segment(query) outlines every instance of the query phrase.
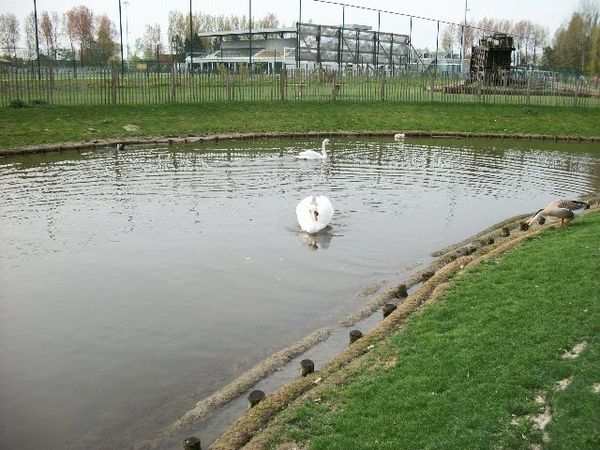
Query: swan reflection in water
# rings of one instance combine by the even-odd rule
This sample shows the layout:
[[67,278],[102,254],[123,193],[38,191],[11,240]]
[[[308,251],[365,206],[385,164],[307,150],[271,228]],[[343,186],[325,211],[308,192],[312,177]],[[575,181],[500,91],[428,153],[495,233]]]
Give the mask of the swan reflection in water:
[[307,246],[309,250],[314,251],[322,249],[328,249],[330,245],[333,235],[331,232],[331,226],[329,226],[320,232],[315,234],[308,234],[304,232],[298,233],[300,243]]

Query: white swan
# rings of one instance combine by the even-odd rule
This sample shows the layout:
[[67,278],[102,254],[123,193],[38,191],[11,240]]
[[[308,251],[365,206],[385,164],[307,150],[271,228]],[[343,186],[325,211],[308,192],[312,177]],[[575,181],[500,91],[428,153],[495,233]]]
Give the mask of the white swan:
[[394,140],[397,141],[403,141],[405,138],[405,133],[398,133],[394,135]]
[[295,156],[295,158],[300,159],[312,159],[310,160],[319,159],[327,159],[326,146],[330,144],[330,142],[327,138],[322,141],[322,149],[321,153],[311,150],[302,151],[302,152]]
[[327,197],[323,195],[317,196],[309,196],[300,201],[296,207],[296,214],[299,225],[304,231],[310,234],[316,233],[328,226],[334,214],[334,210],[330,201]]

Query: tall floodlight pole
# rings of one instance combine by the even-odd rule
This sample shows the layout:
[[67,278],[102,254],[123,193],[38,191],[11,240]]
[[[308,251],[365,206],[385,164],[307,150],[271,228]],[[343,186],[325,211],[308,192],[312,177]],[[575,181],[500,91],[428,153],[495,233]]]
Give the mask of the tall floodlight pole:
[[463,25],[461,40],[462,40],[461,45],[461,69],[464,73],[465,69],[466,49],[466,47],[465,49],[466,43],[466,34],[467,18],[468,4],[468,0],[465,0],[464,20]]
[[38,72],[38,76],[40,80],[41,78],[41,68],[40,64],[39,45],[39,39],[38,24],[37,7],[36,0],[34,0],[34,16],[35,26],[36,48],[37,62]]
[[123,37],[122,16],[122,11],[121,0],[119,0],[119,14],[120,36],[120,43],[121,65],[121,75],[124,75],[124,56],[123,41]]
[[299,16],[298,21],[296,25],[296,44],[295,53],[296,67],[299,68],[300,66],[300,35],[301,31],[302,15],[302,0],[299,0]]
[[190,72],[193,76],[193,28],[192,7],[192,0],[190,0],[190,14],[189,12],[190,20],[190,68]]
[[123,2],[125,6],[126,25],[126,29],[125,33],[126,37],[126,58],[129,64],[130,56],[129,36],[128,19],[128,6],[129,2],[130,1],[126,0]]
[[250,73],[252,70],[252,8],[251,6],[252,2],[253,1],[249,0],[249,67]]

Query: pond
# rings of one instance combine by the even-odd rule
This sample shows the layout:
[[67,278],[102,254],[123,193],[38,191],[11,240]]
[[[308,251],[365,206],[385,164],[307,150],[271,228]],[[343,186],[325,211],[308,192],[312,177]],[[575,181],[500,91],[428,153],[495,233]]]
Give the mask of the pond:
[[[600,144],[436,139],[395,141],[381,137],[332,138],[326,161],[297,161],[293,155],[308,148],[320,149],[320,141],[314,139],[201,142],[187,145],[137,146],[3,158],[0,162],[0,285],[0,401],[1,441],[6,448],[135,448],[150,440],[196,405],[266,358],[322,327],[339,328],[340,319],[362,307],[369,299],[362,293],[398,283],[431,261],[431,252],[467,238],[506,218],[534,211],[558,197],[575,197],[600,191]],[[326,194],[336,210],[330,228],[313,237],[299,230],[294,207],[305,195]],[[188,432],[200,435],[204,448],[244,412],[239,402],[215,423],[194,425]],[[167,439],[161,447],[178,449],[188,430]]]

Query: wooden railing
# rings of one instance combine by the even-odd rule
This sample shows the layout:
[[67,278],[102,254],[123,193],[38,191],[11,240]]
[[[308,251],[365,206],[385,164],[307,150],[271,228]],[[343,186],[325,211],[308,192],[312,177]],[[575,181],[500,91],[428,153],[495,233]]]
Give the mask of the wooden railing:
[[357,73],[340,70],[323,69],[307,71],[298,69],[283,71],[277,74],[221,71],[217,73],[190,73],[176,70],[174,65],[170,71],[155,72],[147,71],[122,72],[116,67],[84,70],[43,68],[39,70],[6,70],[0,73],[0,106],[47,104],[55,105],[102,104],[153,104],[175,102],[293,101],[328,100],[378,101],[467,102],[512,104],[519,105],[548,105],[570,107],[600,107],[600,87],[598,82],[575,77],[549,78],[523,75],[518,78],[489,79],[474,81],[441,73],[430,72],[415,74],[406,72],[390,74],[385,72],[367,71]]

